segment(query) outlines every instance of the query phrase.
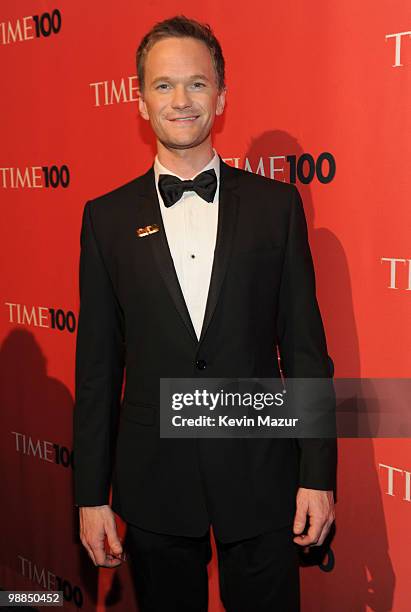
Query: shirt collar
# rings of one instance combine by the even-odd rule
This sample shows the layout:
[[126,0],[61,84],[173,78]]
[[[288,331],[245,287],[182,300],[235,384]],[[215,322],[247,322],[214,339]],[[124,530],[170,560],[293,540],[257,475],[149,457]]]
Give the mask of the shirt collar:
[[[204,171],[210,169],[214,169],[216,173],[217,179],[217,186],[216,195],[218,192],[220,176],[220,159],[218,154],[213,147],[214,154],[213,158],[198,172],[194,176],[189,178],[193,179],[199,174]],[[158,155],[156,155],[154,161],[155,184],[160,199],[162,200],[161,196],[158,189],[158,179],[160,174],[170,174],[176,176],[182,180],[187,180],[167,168],[159,162]]]

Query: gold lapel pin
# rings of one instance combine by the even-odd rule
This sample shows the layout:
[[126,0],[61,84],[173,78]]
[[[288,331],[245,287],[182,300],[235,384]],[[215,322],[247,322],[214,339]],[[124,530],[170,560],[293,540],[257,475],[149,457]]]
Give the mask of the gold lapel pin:
[[153,225],[148,225],[144,227],[137,228],[136,233],[139,238],[158,232],[160,228],[157,224],[151,224]]

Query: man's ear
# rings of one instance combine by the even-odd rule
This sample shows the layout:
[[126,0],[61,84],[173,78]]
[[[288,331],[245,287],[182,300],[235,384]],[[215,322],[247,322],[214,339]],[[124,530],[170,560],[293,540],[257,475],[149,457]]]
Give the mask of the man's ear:
[[226,87],[224,87],[218,95],[217,100],[216,111],[216,115],[220,115],[223,113],[225,105],[226,97]]
[[138,100],[138,105],[139,111],[141,115],[145,120],[149,120],[149,116],[147,110],[143,95],[140,89],[137,90]]
[[225,104],[225,97],[227,92],[227,88],[223,86],[223,88],[220,92],[217,97],[217,102],[215,114],[218,115],[222,115],[224,110]]

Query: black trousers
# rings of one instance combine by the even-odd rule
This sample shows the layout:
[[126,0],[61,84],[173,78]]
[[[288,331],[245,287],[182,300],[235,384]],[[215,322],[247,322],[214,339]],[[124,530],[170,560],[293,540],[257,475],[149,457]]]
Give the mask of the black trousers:
[[[146,531],[128,522],[125,546],[131,568],[135,590],[140,612],[208,612],[208,579],[207,566],[212,556],[209,530],[203,537],[173,536]],[[292,525],[233,543],[221,543],[216,539],[219,573],[220,597],[227,612],[298,612],[300,608],[299,559],[298,545],[293,542]]]

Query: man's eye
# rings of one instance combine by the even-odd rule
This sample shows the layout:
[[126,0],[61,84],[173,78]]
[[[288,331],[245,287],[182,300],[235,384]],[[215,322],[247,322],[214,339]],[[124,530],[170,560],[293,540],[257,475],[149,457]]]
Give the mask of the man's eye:
[[205,84],[201,82],[197,82],[193,83],[193,86],[198,89],[206,86],[205,85]]
[[155,88],[158,89],[162,89],[164,90],[169,87],[169,84],[163,83],[161,84],[160,84]]

